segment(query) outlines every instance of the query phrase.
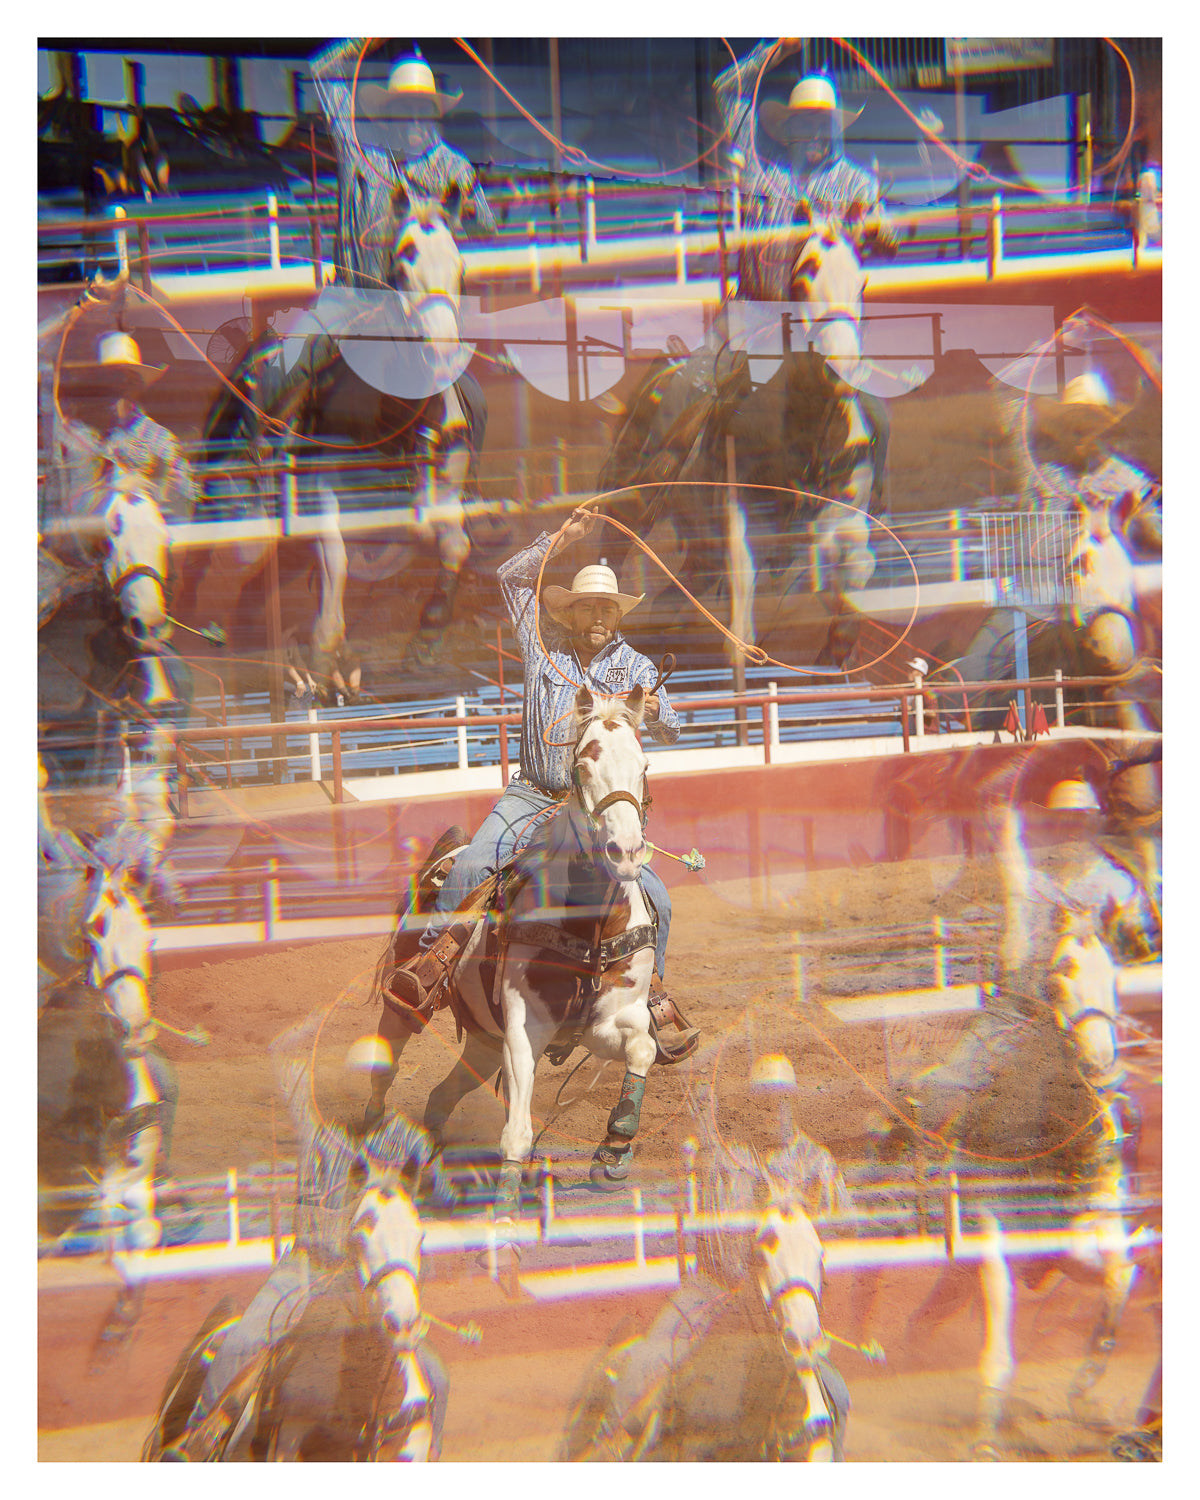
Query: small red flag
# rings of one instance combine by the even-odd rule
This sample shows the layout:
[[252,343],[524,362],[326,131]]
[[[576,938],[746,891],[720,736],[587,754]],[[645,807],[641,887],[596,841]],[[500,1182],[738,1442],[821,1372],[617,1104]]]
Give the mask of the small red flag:
[[1018,738],[1021,733],[1021,725],[1016,702],[1011,700],[1004,726],[1005,730]]
[[1049,735],[1049,729],[1044,710],[1040,703],[1035,702],[1033,707],[1032,724],[1032,733],[1035,738],[1039,735]]

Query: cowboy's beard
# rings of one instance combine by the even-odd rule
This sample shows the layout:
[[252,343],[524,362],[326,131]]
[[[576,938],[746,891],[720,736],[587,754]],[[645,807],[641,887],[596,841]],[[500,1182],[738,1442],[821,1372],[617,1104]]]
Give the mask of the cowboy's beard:
[[597,653],[614,639],[615,629],[597,621],[586,626],[574,633],[574,639],[577,649]]

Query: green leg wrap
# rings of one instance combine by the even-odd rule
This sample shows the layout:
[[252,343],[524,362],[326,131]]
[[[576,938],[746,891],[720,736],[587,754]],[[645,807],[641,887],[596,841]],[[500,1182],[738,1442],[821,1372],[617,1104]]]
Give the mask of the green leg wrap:
[[624,1078],[619,1099],[608,1120],[608,1130],[611,1135],[631,1140],[637,1132],[646,1080],[627,1071]]
[[518,1212],[523,1171],[523,1163],[506,1160],[502,1164],[498,1178],[495,1203],[496,1211],[501,1214]]

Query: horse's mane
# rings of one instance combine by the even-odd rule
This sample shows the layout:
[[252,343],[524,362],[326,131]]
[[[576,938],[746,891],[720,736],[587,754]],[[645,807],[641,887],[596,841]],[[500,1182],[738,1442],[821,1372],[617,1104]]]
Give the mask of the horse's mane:
[[592,705],[585,718],[580,719],[574,732],[573,745],[577,746],[585,729],[596,720],[608,721],[616,717],[635,730],[642,722],[640,717],[629,709],[627,699],[613,695],[592,694]]

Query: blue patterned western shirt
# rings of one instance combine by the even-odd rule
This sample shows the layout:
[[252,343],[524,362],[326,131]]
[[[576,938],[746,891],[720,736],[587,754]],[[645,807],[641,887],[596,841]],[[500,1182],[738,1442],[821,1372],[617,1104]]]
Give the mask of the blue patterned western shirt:
[[339,183],[338,279],[348,285],[378,288],[387,284],[391,246],[380,241],[380,229],[388,220],[394,188],[403,180],[417,196],[441,198],[446,188],[456,182],[462,191],[464,227],[469,231],[472,218],[480,232],[494,234],[497,225],[469,160],[440,141],[422,157],[409,161],[398,160],[389,149],[365,139],[377,123],[355,111],[351,82],[365,39],[355,38],[334,43],[310,61],[313,79],[336,151]]
[[[575,695],[581,682],[598,694],[626,694],[640,683],[648,693],[657,679],[657,669],[648,658],[635,650],[618,632],[583,670],[566,631],[544,608],[538,608],[536,592],[539,569],[555,537],[544,531],[532,544],[500,566],[496,573],[523,657],[525,683],[522,721],[521,776],[551,795],[570,790],[570,742]],[[659,721],[646,726],[654,740],[669,745],[679,738],[679,720],[663,689],[659,688]]]

